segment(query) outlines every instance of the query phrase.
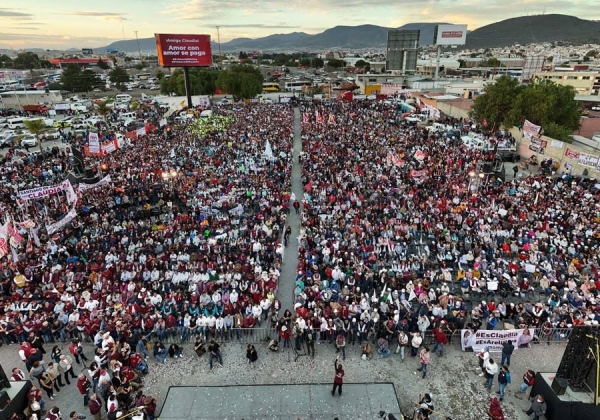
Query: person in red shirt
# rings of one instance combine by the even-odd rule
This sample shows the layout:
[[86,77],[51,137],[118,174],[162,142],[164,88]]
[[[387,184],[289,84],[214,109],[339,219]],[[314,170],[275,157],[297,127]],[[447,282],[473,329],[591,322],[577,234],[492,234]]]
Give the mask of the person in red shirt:
[[78,377],[77,383],[77,387],[81,395],[83,395],[84,402],[84,406],[88,406],[89,396],[89,391],[91,387],[91,384],[89,380],[85,374],[81,373]]
[[434,346],[432,350],[432,354],[437,352],[439,356],[443,356],[444,354],[444,346],[448,343],[448,339],[445,333],[439,328],[434,328],[433,331],[432,330],[435,342]]
[[338,364],[339,356],[334,360],[335,374],[333,388],[331,392],[332,396],[335,396],[335,392],[337,388],[338,390],[338,394],[340,397],[342,393],[343,379],[345,373],[344,372],[342,364]]

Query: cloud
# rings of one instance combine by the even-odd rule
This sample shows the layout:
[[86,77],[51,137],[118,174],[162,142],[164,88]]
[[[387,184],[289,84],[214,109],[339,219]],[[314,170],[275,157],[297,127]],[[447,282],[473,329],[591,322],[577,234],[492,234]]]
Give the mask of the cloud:
[[[220,28],[242,28],[265,29],[289,29],[302,28],[298,25],[291,25],[281,24],[277,25],[261,24],[245,24],[227,24],[219,25]],[[201,25],[199,26],[209,28],[214,28],[216,25]]]
[[19,9],[5,8],[0,8],[0,18],[12,18],[24,20],[32,19],[33,18],[33,14],[23,12],[15,11]]
[[70,12],[66,14],[72,16],[90,17],[94,17],[101,18],[107,21],[119,22],[128,20],[123,13],[111,12],[87,11],[79,11],[75,12]]

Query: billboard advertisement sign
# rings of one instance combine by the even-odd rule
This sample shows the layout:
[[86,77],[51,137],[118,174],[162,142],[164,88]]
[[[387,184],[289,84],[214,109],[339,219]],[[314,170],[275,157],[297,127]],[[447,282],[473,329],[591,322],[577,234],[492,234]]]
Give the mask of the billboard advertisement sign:
[[155,34],[155,38],[157,49],[159,65],[166,67],[206,67],[212,65],[212,57],[210,41],[210,35],[163,34]]
[[434,40],[436,45],[441,46],[461,45],[465,45],[466,41],[467,31],[467,25],[436,25],[436,35]]

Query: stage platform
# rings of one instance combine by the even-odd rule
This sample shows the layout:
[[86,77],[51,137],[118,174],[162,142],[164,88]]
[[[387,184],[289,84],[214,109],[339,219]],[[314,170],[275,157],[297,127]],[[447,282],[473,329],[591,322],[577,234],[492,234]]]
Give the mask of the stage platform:
[[552,383],[556,373],[542,373],[538,372],[533,386],[529,395],[531,397],[540,394],[544,395],[547,406],[547,410],[545,416],[547,420],[591,420],[600,419],[600,406],[593,405],[593,397],[590,393],[573,391],[570,387],[566,387],[565,394],[558,396],[552,388]]
[[402,419],[396,393],[392,383],[370,383],[356,384],[344,383],[342,396],[331,396],[332,384],[312,384],[296,385],[292,384],[272,385],[225,386],[219,387],[195,386],[170,387],[160,416],[160,420],[184,420],[195,419],[218,420],[253,420],[257,419],[288,420],[332,420],[336,417],[340,420],[368,420],[377,419],[381,410],[394,414],[396,418]]

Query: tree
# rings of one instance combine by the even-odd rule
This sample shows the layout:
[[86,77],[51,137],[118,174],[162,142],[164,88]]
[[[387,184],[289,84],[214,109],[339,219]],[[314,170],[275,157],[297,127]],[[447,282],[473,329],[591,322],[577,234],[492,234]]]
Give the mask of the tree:
[[13,61],[8,55],[4,54],[3,54],[1,55],[0,56],[0,68],[13,68]]
[[156,77],[159,81],[163,79],[165,75],[165,74],[162,70],[158,70],[156,73]]
[[300,63],[300,65],[305,67],[309,67],[311,63],[311,59],[307,57],[303,57],[305,58],[301,58]]
[[327,66],[333,68],[340,68],[345,66],[346,65],[345,61],[337,59],[329,59],[327,62]]
[[245,65],[234,65],[228,69],[220,72],[216,81],[216,85],[221,89],[229,94],[233,95],[234,100],[245,99],[251,99],[262,92],[262,88],[263,78],[260,70],[254,67]]
[[120,88],[123,83],[130,81],[129,76],[126,70],[119,66],[116,66],[114,69],[109,72],[109,78],[110,82],[115,83],[118,89],[119,88]]
[[34,120],[25,120],[24,123],[25,126],[32,134],[36,136],[37,141],[40,147],[40,152],[42,149],[41,140],[40,136],[46,129],[45,123],[40,119],[36,119]]
[[580,127],[580,110],[575,97],[576,92],[572,86],[560,85],[546,79],[536,79],[531,83],[521,90],[514,100],[512,107],[506,119],[506,125],[520,125],[526,119],[535,124],[542,126],[546,135],[568,141],[568,136],[564,133],[571,133]]
[[[216,89],[216,81],[218,74],[218,72],[212,69],[196,68],[190,68],[190,86],[192,91],[192,95],[213,95]],[[166,94],[174,93],[177,95],[181,96],[185,95],[185,86],[183,70],[179,69],[174,72],[170,78],[162,78],[160,81],[161,89],[161,93]]]
[[68,65],[63,71],[61,78],[62,87],[66,90],[73,92],[86,92],[92,90],[93,88],[102,84],[101,80],[96,75],[92,70],[81,70],[77,65]]
[[14,68],[19,69],[28,69],[30,70],[39,67],[39,58],[36,53],[28,52],[23,53],[19,53],[17,57],[13,62]]
[[95,105],[96,109],[96,112],[100,115],[105,118],[111,111],[111,109],[105,101],[101,101],[103,102],[100,102]]
[[598,51],[596,50],[591,50],[586,53],[586,57],[590,57],[594,58],[598,57]]
[[518,80],[507,76],[501,76],[496,81],[496,83],[486,86],[483,94],[478,96],[475,100],[472,107],[471,114],[478,122],[482,122],[485,118],[490,127],[494,125],[499,127],[504,124],[515,100],[517,96],[522,89]]
[[311,67],[316,68],[322,68],[324,65],[324,60],[318,57],[314,57],[311,61]]
[[247,58],[248,58],[248,54],[243,51],[240,51],[239,56],[238,55],[239,60],[243,60]]
[[109,69],[110,66],[100,58],[98,58],[98,60],[96,64],[98,68],[99,68],[104,70]]
[[459,67],[460,68],[466,68],[466,61],[463,59],[458,59]]
[[366,62],[367,61],[360,59],[362,60],[358,60],[355,64],[355,67],[360,68],[364,68],[366,72],[370,70],[370,63]]

